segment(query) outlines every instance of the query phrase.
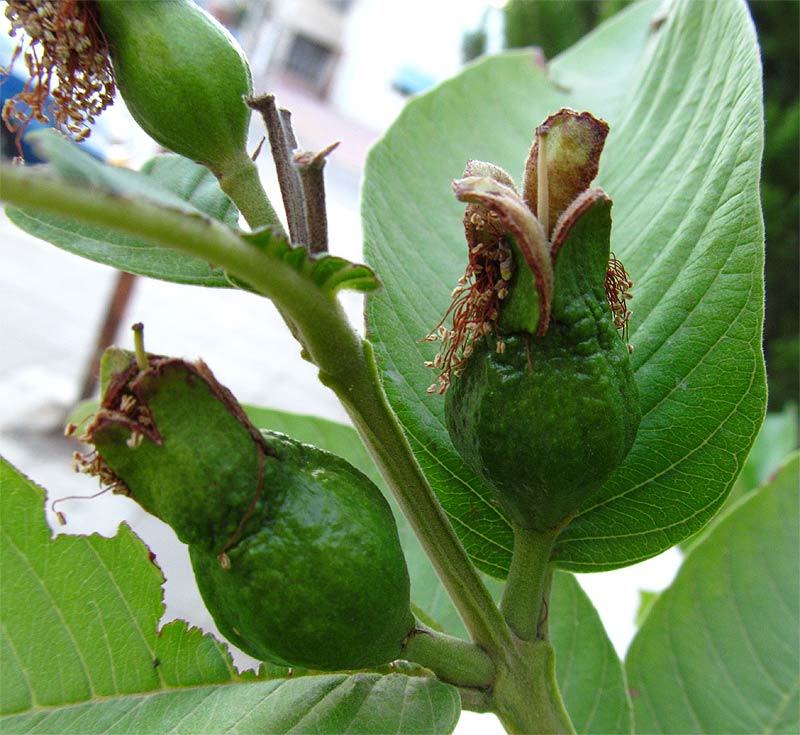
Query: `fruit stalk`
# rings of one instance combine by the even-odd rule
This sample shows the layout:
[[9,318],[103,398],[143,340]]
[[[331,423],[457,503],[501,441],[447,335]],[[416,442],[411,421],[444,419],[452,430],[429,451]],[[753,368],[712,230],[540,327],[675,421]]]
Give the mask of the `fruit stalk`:
[[544,637],[541,632],[541,627],[547,617],[547,578],[551,571],[550,558],[553,545],[560,529],[553,531],[539,531],[526,529],[517,524],[513,524],[515,542],[511,565],[502,597],[500,609],[509,626],[516,636],[522,640],[529,641]]
[[402,657],[431,670],[442,680],[459,687],[483,689],[488,689],[494,679],[495,667],[491,658],[479,647],[455,637],[432,630],[418,622],[416,627],[403,646]]
[[283,235],[283,230],[279,217],[265,193],[256,164],[246,154],[236,159],[236,164],[217,177],[220,187],[236,205],[251,228],[255,229],[266,226],[271,226]]

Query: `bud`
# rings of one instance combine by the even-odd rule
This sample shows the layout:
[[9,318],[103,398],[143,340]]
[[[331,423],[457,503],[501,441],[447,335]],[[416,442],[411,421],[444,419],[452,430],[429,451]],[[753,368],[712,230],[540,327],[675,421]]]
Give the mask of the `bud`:
[[375,484],[341,458],[273,432],[261,432],[253,427],[229,391],[218,383],[205,364],[145,355],[138,349],[136,359],[118,349],[107,353],[103,402],[82,440],[94,445],[94,452],[82,458],[83,468],[120,492],[126,493],[174,529],[179,539],[187,544],[202,597],[223,635],[253,657],[281,664],[326,670],[359,668],[384,664],[396,658],[414,623],[409,600],[409,579],[392,512]]
[[245,151],[250,113],[242,97],[253,93],[251,75],[246,58],[236,42],[216,20],[190,0],[97,0],[100,26],[108,42],[117,85],[133,117],[152,138],[166,148],[209,167],[219,178],[240,167]]
[[611,202],[602,190],[588,188],[597,171],[607,125],[588,114],[563,110],[540,126],[526,166],[525,186],[521,196],[505,171],[474,161],[454,187],[457,197],[468,203],[465,224],[470,263],[452,307],[453,329],[442,332],[442,351],[432,363],[443,366],[434,389],[445,394],[445,416],[449,435],[462,458],[492,489],[515,523],[524,528],[546,532],[564,526],[605,482],[631,449],[640,421],[639,399],[626,341],[631,283],[620,262],[610,255]]

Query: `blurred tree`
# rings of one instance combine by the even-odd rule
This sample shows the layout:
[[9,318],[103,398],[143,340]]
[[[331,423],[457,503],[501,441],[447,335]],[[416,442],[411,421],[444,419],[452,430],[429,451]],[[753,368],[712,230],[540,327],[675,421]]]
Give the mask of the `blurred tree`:
[[575,43],[598,24],[629,4],[632,0],[508,0],[504,8],[505,20],[505,44],[507,48],[537,46],[541,48],[546,58],[551,58]]
[[487,32],[485,26],[482,25],[475,29],[464,33],[462,40],[462,62],[466,63],[480,56],[486,52],[487,44]]
[[764,159],[762,173],[762,195],[766,232],[766,293],[765,346],[770,394],[769,410],[778,410],[788,402],[797,402],[800,398],[800,225],[800,189],[798,173],[800,158],[800,102],[797,97],[800,86],[800,52],[798,48],[798,29],[800,25],[800,3],[777,0],[751,0],[750,7],[759,35],[764,71],[766,129]]

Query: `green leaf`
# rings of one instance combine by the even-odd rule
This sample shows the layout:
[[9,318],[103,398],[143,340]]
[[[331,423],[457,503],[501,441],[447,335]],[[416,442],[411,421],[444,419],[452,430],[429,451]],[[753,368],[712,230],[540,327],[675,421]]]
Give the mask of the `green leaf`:
[[347,289],[365,293],[371,292],[380,288],[380,284],[371,268],[365,265],[353,263],[343,258],[326,253],[312,254],[303,247],[296,247],[270,230],[263,230],[253,233],[242,234],[242,237],[271,258],[279,259],[290,265],[294,270],[306,277],[324,292],[333,294],[340,289]]
[[[156,158],[146,164],[141,173],[101,163],[77,146],[53,131],[43,131],[36,134],[37,144],[41,155],[49,161],[54,173],[67,180],[124,197],[145,199],[164,206],[194,214],[207,214],[231,226],[235,225],[237,217],[236,210],[219,188],[213,175],[200,165],[174,155]],[[60,248],[94,261],[132,273],[179,283],[228,288],[233,286],[222,270],[198,259],[101,226],[89,226],[69,218],[31,210],[7,207],[6,211],[10,220],[23,230]]]
[[234,204],[222,190],[213,174],[205,167],[179,155],[170,153],[156,156],[142,166],[141,171],[165,189],[174,193],[200,211],[228,225],[232,228],[237,228],[239,214]]
[[356,735],[382,735],[390,733],[445,735],[453,730],[461,711],[456,689],[435,680],[398,675],[359,674],[352,676],[338,674],[196,688],[174,692],[161,692],[68,707],[2,719],[3,733],[55,732],[88,734],[109,732],[136,735],[144,732],[197,733],[312,733],[347,732]]
[[800,520],[800,454],[795,454],[766,487],[739,502],[689,554],[673,583],[654,604],[628,652],[626,666],[634,704],[636,731],[644,733],[796,733],[800,731],[800,653],[800,546],[797,531]]
[[767,414],[744,468],[736,484],[741,494],[759,487],[777,470],[789,455],[798,448],[798,423],[797,407],[790,404],[783,411]]
[[794,450],[798,449],[797,410],[795,406],[790,404],[781,413],[768,413],[742,471],[716,517],[698,533],[683,542],[680,548],[685,552],[712,530],[715,524],[725,512],[747,494],[764,484]]
[[420,462],[472,558],[488,573],[505,576],[513,538],[507,521],[485,487],[457,456],[444,426],[442,397],[425,393],[434,376],[422,363],[433,358],[436,346],[418,342],[442,319],[466,262],[461,205],[451,196],[450,181],[460,175],[468,159],[481,159],[520,173],[537,124],[564,105],[603,116],[612,126],[598,180],[614,201],[612,247],[635,281],[630,342],[644,417],[635,444],[626,461],[561,536],[553,553],[560,566],[578,571],[599,571],[634,563],[656,554],[698,531],[718,510],[743,464],[763,416],[766,389],[761,351],[763,234],[757,191],[763,127],[758,46],[744,2],[697,3],[684,0],[656,17],[656,5],[641,4],[615,18],[551,64],[549,78],[522,52],[484,60],[409,105],[368,157],[362,209],[366,254],[385,287],[368,302],[368,334],[374,345],[387,394]]
[[649,613],[653,605],[660,595],[660,592],[650,590],[640,589],[639,592],[639,604],[635,614],[634,624],[637,628],[641,626]]
[[222,645],[196,631],[177,636],[186,624],[173,622],[157,635],[158,622],[163,612],[161,586],[164,577],[150,558],[146,547],[125,523],[112,540],[98,536],[59,536],[53,539],[43,517],[44,492],[0,459],[0,485],[2,489],[2,543],[0,559],[3,593],[0,597],[0,618],[3,622],[0,714],[27,712],[100,699],[186,686],[231,681],[236,678],[227,651]]
[[43,517],[44,491],[0,459],[1,516],[0,533],[0,577],[4,580],[0,603],[0,730],[5,733],[24,732],[94,733],[111,732],[227,732],[314,733],[346,730],[355,733],[450,733],[461,714],[457,690],[433,679],[394,674],[342,674],[261,681],[235,675],[226,647],[179,620],[156,632],[163,609],[160,587],[164,579],[143,544],[124,523],[115,538],[60,536],[53,540]]
[[597,613],[588,597],[572,574],[556,572],[554,576],[549,609],[549,622],[551,638],[556,652],[556,676],[564,703],[577,732],[607,735],[611,733],[631,733],[633,729],[632,711],[623,667]]

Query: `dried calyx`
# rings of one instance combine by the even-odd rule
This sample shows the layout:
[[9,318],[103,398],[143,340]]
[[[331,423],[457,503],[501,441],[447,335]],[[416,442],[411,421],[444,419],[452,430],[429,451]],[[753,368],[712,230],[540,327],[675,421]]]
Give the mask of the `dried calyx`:
[[[539,126],[525,166],[523,193],[519,194],[511,176],[500,167],[480,161],[469,161],[462,178],[452,183],[457,199],[467,203],[464,225],[468,249],[468,265],[452,294],[452,302],[440,323],[426,336],[425,341],[441,343],[439,353],[425,365],[439,371],[436,381],[427,392],[444,394],[473,352],[477,341],[490,334],[496,339],[495,350],[501,354],[505,348],[504,334],[524,331],[541,338],[550,326],[553,297],[555,260],[575,221],[605,194],[601,190],[587,188],[597,173],[600,155],[609,128],[606,123],[588,114],[563,109]],[[604,286],[615,324],[627,344],[630,311],[627,305],[633,285],[621,262],[611,253]],[[445,325],[451,318],[453,327]]]

